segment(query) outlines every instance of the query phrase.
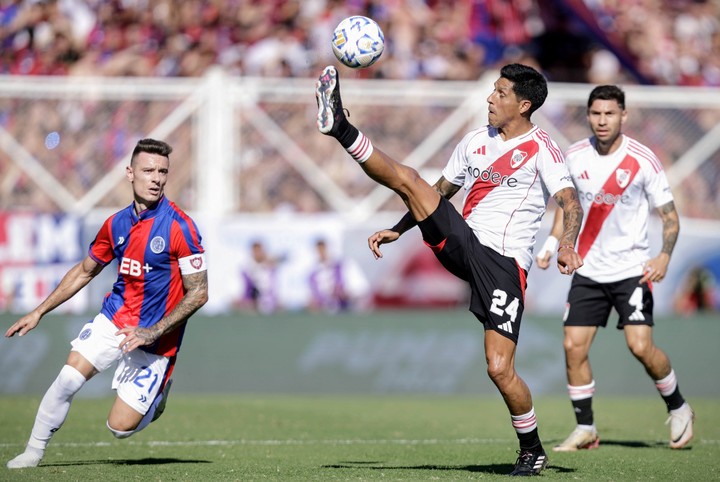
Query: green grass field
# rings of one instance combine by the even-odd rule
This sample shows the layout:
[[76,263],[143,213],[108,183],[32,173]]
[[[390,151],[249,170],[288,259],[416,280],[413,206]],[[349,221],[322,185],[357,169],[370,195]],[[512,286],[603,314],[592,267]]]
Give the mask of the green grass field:
[[[9,471],[3,464],[24,449],[40,399],[68,354],[70,339],[77,334],[86,316],[51,316],[27,338],[0,339],[0,452],[0,481],[110,481],[415,480],[505,480],[515,461],[518,444],[506,410],[485,372],[480,328],[465,310],[424,311],[325,316],[292,313],[268,317],[241,315],[193,318],[187,332],[167,409],[162,418],[141,433],[126,440],[115,440],[104,425],[111,404],[108,372],[90,382],[74,402],[68,420],[54,438],[40,468]],[[591,355],[598,386],[594,406],[602,444],[598,450],[567,454],[550,453],[550,467],[542,474],[545,479],[593,481],[655,480],[694,481],[720,480],[720,355],[720,322],[715,316],[658,320],[654,339],[671,357],[681,388],[697,413],[695,439],[688,450],[669,450],[665,406],[639,363],[630,356],[621,333],[611,328],[598,335]],[[533,387],[541,435],[547,450],[567,436],[575,422],[566,393],[561,328],[558,319],[527,316],[516,362],[520,373]],[[455,377],[455,383],[448,392],[432,392],[432,381]],[[473,341],[477,351],[471,353],[457,349],[460,341]],[[326,356],[314,366],[306,364],[310,354]],[[15,317],[0,314],[0,325],[9,326]],[[425,382],[419,388],[404,381]]]
[[[114,440],[103,423],[112,402],[108,399],[77,399],[64,426],[55,436],[39,468],[9,471],[3,464],[24,448],[38,403],[38,397],[0,397],[0,481],[130,481],[294,480],[313,481],[340,480],[504,480],[516,459],[517,442],[502,401],[495,397],[417,396],[255,396],[243,395],[201,396],[178,394],[171,396],[164,416],[141,433],[127,440]],[[543,477],[560,480],[610,481],[635,480],[701,481],[720,480],[720,402],[714,399],[693,399],[697,418],[695,438],[689,449],[674,451],[667,447],[668,428],[664,424],[666,415],[660,398],[614,398],[597,398],[595,408],[601,439],[600,449],[567,454],[550,454],[550,464]],[[537,399],[535,405],[546,450],[565,437],[574,426],[570,404],[564,397]]]

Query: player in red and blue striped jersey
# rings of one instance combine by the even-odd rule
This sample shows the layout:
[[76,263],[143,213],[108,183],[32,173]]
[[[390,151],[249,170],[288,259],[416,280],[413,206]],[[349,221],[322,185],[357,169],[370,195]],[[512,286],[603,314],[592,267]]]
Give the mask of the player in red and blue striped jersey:
[[199,232],[193,220],[164,196],[164,188],[168,179],[170,146],[162,141],[143,139],[135,147],[125,174],[133,187],[134,203],[106,220],[90,247],[88,256],[70,270],[57,287],[38,307],[12,325],[5,333],[5,337],[22,336],[37,326],[43,316],[79,292],[113,260],[117,260],[118,278],[104,300],[100,313],[84,326],[75,340],[66,363],[42,399],[26,450],[6,464],[8,468],[25,468],[38,466],[52,436],[64,423],[74,396],[89,379],[113,365],[117,365],[112,387],[118,394],[107,418],[107,428],[118,438],[125,438],[141,430],[160,416],[164,410],[176,358],[187,321],[208,300],[207,266]]

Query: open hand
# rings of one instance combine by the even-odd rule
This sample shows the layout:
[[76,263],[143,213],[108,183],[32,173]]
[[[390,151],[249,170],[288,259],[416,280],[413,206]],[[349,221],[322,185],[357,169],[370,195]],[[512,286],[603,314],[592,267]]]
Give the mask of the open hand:
[[40,320],[40,316],[34,311],[24,316],[17,321],[6,331],[5,336],[9,338],[18,333],[18,336],[22,336],[37,326]]
[[383,244],[387,244],[396,241],[401,235],[397,232],[389,229],[385,229],[377,232],[372,235],[368,238],[368,245],[376,259],[382,258],[383,256],[380,250],[380,246]]

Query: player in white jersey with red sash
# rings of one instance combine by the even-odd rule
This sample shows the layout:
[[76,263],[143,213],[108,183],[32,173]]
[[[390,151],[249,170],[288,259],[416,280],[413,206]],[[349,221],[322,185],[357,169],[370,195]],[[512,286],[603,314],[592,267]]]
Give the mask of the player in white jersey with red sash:
[[[582,211],[560,150],[547,134],[530,122],[531,114],[542,105],[547,95],[547,84],[542,75],[530,67],[518,64],[504,66],[488,100],[488,126],[469,132],[457,146],[440,179],[432,187],[413,169],[400,164],[372,145],[369,139],[348,122],[343,111],[336,68],[330,66],[325,68],[317,83],[318,127],[322,133],[335,137],[372,179],[396,192],[404,201],[410,212],[394,227],[374,234],[367,241],[376,257],[381,257],[380,245],[398,240],[400,235],[415,225],[419,226],[424,240],[447,270],[469,283],[471,290],[470,310],[485,327],[485,349],[489,375],[503,396],[519,441],[520,451],[512,475],[537,475],[547,466],[547,458],[540,440],[530,390],[514,369],[515,350],[523,311],[527,272],[532,262],[532,245],[550,194],[564,210],[563,244],[558,256],[558,266],[562,273],[570,274],[583,263],[574,248],[582,217]],[[458,213],[448,199],[464,188],[463,213]]]
[[532,263],[532,249],[541,219],[537,214],[545,211],[548,195],[543,183],[552,194],[572,186],[561,152],[545,131],[534,125],[528,132],[515,138],[504,140],[495,127],[487,126],[468,133],[458,144],[441,175],[454,186],[462,187],[464,194],[462,215],[481,243],[504,256],[514,258],[522,269],[529,270]]
[[[672,195],[661,163],[649,148],[622,133],[621,128],[627,116],[623,91],[618,86],[598,86],[590,93],[587,115],[593,136],[573,144],[566,152],[566,160],[585,212],[584,224],[578,239],[577,251],[583,257],[584,265],[573,276],[564,319],[564,342],[569,393],[576,416],[577,427],[564,442],[555,447],[556,452],[598,447],[599,439],[593,418],[592,402],[595,386],[588,355],[593,340],[599,326],[606,327],[612,307],[620,314],[617,327],[624,330],[628,347],[654,381],[670,412],[671,435],[670,446],[675,449],[685,446],[693,436],[694,413],[679,391],[676,376],[665,353],[654,345],[652,336],[653,316],[652,283],[664,279],[679,230],[679,222]],[[663,245],[660,253],[653,258],[648,241],[648,222],[650,209],[657,209],[663,223]],[[557,243],[554,238],[561,233],[562,212],[556,212],[555,224],[545,245],[538,255],[538,267],[546,268]]]

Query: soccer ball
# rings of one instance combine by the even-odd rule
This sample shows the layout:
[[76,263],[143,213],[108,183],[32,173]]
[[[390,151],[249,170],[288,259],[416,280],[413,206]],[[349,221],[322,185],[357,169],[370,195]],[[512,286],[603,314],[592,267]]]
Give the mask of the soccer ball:
[[352,16],[342,20],[334,30],[332,42],[332,49],[338,60],[350,68],[364,68],[368,67],[377,61],[383,52],[385,43],[383,32],[375,21],[367,17],[361,16]]

